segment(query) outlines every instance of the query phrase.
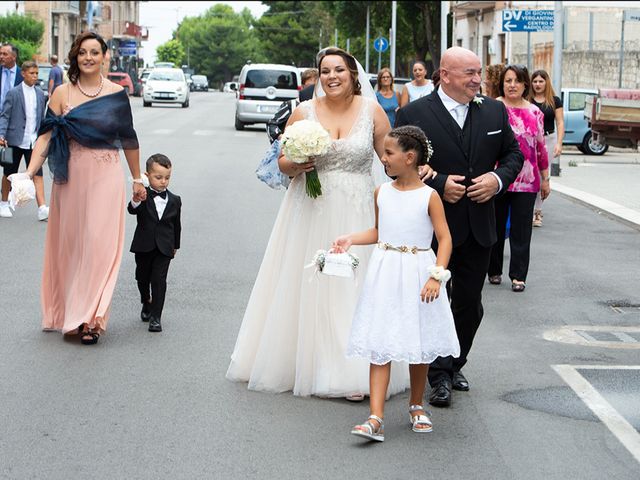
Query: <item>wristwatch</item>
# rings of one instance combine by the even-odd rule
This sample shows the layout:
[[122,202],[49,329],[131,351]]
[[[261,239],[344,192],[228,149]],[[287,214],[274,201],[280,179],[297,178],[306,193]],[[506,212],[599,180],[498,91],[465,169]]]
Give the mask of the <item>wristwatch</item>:
[[548,181],[550,180],[550,176],[545,176],[547,177],[541,177],[541,181]]

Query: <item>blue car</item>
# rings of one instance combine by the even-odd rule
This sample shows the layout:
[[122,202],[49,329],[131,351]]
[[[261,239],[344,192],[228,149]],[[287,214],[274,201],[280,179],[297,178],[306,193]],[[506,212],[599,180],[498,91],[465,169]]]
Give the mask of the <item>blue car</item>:
[[584,110],[587,97],[598,95],[596,89],[569,88],[563,88],[561,92],[563,105],[565,133],[563,145],[575,145],[582,153],[590,155],[602,155],[608,150],[609,145],[596,143],[592,138],[592,133],[587,121],[584,116]]

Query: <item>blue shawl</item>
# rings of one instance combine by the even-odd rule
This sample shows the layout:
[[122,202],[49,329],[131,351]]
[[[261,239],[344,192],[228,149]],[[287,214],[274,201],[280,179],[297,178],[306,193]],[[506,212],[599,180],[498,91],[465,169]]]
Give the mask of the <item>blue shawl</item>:
[[101,149],[138,149],[139,145],[136,132],[133,127],[133,120],[128,95],[122,90],[115,93],[102,96],[73,108],[65,115],[57,115],[49,108],[40,128],[38,136],[52,130],[48,151],[48,162],[49,168],[53,175],[53,181],[58,184],[63,184],[68,182],[69,137],[88,148]]

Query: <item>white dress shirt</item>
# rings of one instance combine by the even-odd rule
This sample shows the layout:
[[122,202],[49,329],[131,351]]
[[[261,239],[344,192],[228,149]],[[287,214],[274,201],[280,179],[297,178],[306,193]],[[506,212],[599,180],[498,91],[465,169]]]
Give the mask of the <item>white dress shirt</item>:
[[[440,86],[437,91],[437,92],[445,108],[460,127],[462,129],[464,128],[464,124],[468,115],[469,105],[460,103],[448,96]],[[496,193],[501,191],[503,186],[501,179],[495,172],[488,172],[494,175],[498,182],[498,189]]]
[[37,132],[36,128],[37,124],[37,100],[35,86],[28,87],[25,82],[21,83],[25,101],[25,111],[26,119],[24,135],[22,142],[19,146],[20,149],[31,150],[33,147],[37,138]]
[[[158,217],[158,219],[161,219],[167,204],[168,200],[168,193],[165,199],[159,196],[156,196],[153,198],[155,205]],[[131,204],[134,209],[138,207],[142,202],[136,202],[132,200]],[[149,189],[158,193],[162,193],[152,188]]]

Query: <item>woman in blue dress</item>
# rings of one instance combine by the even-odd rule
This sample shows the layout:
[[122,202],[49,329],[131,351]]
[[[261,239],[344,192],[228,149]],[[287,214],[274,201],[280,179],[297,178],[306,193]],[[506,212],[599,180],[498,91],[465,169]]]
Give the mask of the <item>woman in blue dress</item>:
[[381,105],[388,117],[391,127],[395,126],[395,120],[396,112],[399,107],[399,97],[394,88],[394,80],[392,75],[390,69],[385,67],[380,70],[377,76],[377,82],[378,90],[376,93],[376,97],[380,105]]

